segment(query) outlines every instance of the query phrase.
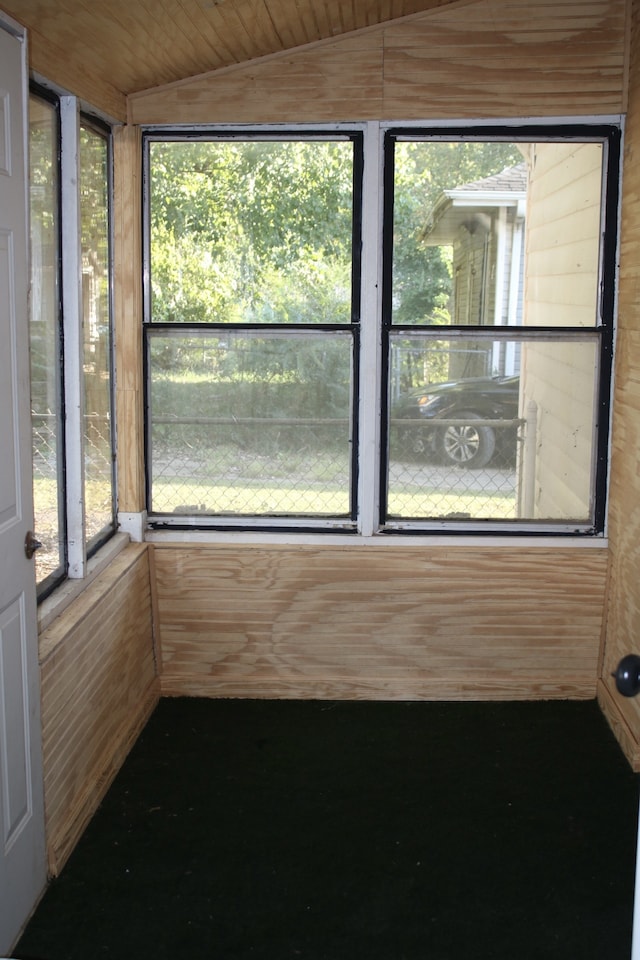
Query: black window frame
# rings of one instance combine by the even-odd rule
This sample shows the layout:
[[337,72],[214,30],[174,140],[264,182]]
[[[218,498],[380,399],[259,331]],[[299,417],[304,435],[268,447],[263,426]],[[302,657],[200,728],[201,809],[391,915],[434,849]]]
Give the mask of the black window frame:
[[[453,536],[527,538],[602,537],[606,532],[608,468],[616,301],[622,130],[618,118],[479,122],[395,123],[388,121],[318,125],[260,125],[176,127],[152,125],[143,129],[143,340],[147,522],[151,530],[206,530],[227,532],[316,534],[347,533],[360,538],[374,536],[406,538]],[[592,514],[587,522],[494,520],[465,522],[455,519],[393,521],[388,515],[389,361],[391,335],[405,332],[413,335],[428,328],[391,322],[393,251],[393,147],[400,139],[453,141],[552,142],[600,143],[604,146],[597,318],[593,328],[561,327],[494,327],[466,325],[463,333],[497,340],[558,339],[586,338],[598,340],[597,429],[595,440]],[[190,324],[160,324],[150,317],[150,195],[149,142],[177,140],[302,140],[315,138],[355,139],[361,146],[354,150],[353,341],[354,390],[352,415],[352,506],[349,524],[315,523],[291,515],[290,522],[271,523],[261,516],[240,516],[220,523],[220,517],[191,515],[174,518],[151,510],[152,473],[149,344],[154,331],[187,332]],[[375,467],[367,460],[367,477],[361,476],[363,457],[359,450],[360,408],[363,394],[361,372],[363,333],[374,324],[377,338],[378,401],[376,408],[378,447]],[[373,217],[381,230],[374,243],[379,264],[374,285],[379,292],[377,316],[361,316],[361,303],[365,299],[362,231],[366,207],[379,206],[379,215]],[[376,516],[372,530],[361,531],[358,492],[365,481],[374,489]],[[305,331],[305,326],[225,324],[203,324],[207,330],[254,330],[258,333]],[[379,168],[377,197],[369,198],[365,170],[374,166]],[[437,328],[439,336],[461,333],[460,324]],[[373,138],[364,132],[368,126],[376,127],[376,149],[372,148]],[[365,298],[371,308],[372,299],[369,291]],[[319,324],[314,330],[332,329]]]
[[[545,124],[501,124],[389,127],[384,133],[384,187],[382,293],[382,362],[380,474],[380,527],[382,533],[426,534],[450,534],[456,530],[467,535],[485,536],[489,533],[511,536],[534,535],[543,536],[568,534],[582,536],[602,536],[606,523],[611,399],[615,326],[622,130],[618,123],[553,123]],[[492,327],[488,335],[486,326],[454,324],[437,328],[394,323],[392,315],[393,278],[394,148],[397,142],[405,139],[453,142],[485,141],[518,142],[600,142],[607,148],[603,164],[601,240],[597,321],[592,331],[599,335],[599,382],[597,399],[598,423],[595,457],[593,523],[573,527],[568,531],[557,529],[563,525],[550,521],[539,523],[504,521],[462,523],[454,519],[432,523],[403,521],[401,529],[389,524],[387,480],[389,461],[389,362],[391,335],[405,332],[412,335],[436,329],[439,336],[462,334],[504,340],[512,338],[523,340],[540,335],[549,335],[552,340],[580,339],[580,327]]]
[[[57,381],[59,392],[57,417],[60,447],[57,482],[57,497],[61,564],[36,585],[37,603],[42,603],[61,585],[71,579],[82,580],[86,574],[86,564],[117,532],[117,472],[115,402],[114,310],[113,231],[113,132],[110,124],[93,113],[76,98],[32,80],[29,86],[30,97],[38,99],[54,109],[56,120],[56,157],[57,179],[56,201],[58,254],[57,259],[57,312],[56,323]],[[63,184],[64,171],[61,105],[63,97],[75,103],[78,128],[85,126],[104,138],[107,146],[107,172],[109,304],[110,439],[111,457],[111,522],[82,544],[85,572],[82,577],[70,576],[70,549],[71,537],[68,502],[69,452],[71,445],[79,443],[81,439],[71,437],[67,417],[69,390],[65,361],[65,311],[64,280],[66,272],[63,237],[63,219],[65,215]],[[80,508],[86,518],[86,507],[83,502]],[[78,223],[78,245],[81,240]],[[83,463],[83,474],[87,466]],[[38,519],[36,514],[36,535]]]
[[[362,227],[364,135],[362,130],[342,127],[272,130],[253,126],[242,130],[199,128],[197,132],[168,128],[142,130],[143,182],[143,338],[145,493],[148,526],[152,529],[190,530],[195,528],[217,530],[308,533],[325,532],[357,533],[358,516],[360,370],[362,267]],[[153,321],[152,314],[151,282],[152,278],[150,225],[151,217],[151,193],[150,144],[154,142],[251,142],[312,142],[351,141],[353,148],[351,318],[349,323],[332,324],[208,323],[168,323]],[[259,336],[319,334],[350,335],[353,384],[350,411],[350,481],[348,517],[328,518],[315,522],[308,517],[292,514],[276,521],[268,517],[241,515],[229,518],[219,516],[175,517],[152,510],[153,468],[150,357],[151,339],[155,333],[170,333],[177,336],[190,332],[243,333]]]

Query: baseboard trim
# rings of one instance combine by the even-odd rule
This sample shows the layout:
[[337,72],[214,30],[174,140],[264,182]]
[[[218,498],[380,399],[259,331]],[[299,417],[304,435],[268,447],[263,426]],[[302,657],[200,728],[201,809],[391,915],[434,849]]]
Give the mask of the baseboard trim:
[[597,697],[600,708],[613,732],[624,754],[635,772],[640,772],[640,743],[621,712],[620,707],[606,682],[600,679],[597,688]]
[[209,676],[179,676],[163,673],[160,678],[161,696],[174,697],[181,696],[221,698],[270,699],[370,700],[452,700],[533,700],[566,699],[585,700],[596,699],[596,682],[593,677],[552,681],[537,678],[512,680],[471,680],[464,682],[457,680],[421,680],[412,682],[410,678],[395,682],[384,680],[356,680],[334,677],[308,679],[264,678],[253,680],[248,678],[228,679]]

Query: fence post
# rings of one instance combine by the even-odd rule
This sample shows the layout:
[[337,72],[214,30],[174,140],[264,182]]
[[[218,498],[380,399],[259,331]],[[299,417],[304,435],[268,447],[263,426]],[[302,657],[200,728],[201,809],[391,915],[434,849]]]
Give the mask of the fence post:
[[533,519],[533,514],[535,502],[535,483],[537,440],[537,404],[532,399],[528,404],[526,409],[525,426],[522,460],[522,488],[521,501],[522,505],[521,518],[526,519]]

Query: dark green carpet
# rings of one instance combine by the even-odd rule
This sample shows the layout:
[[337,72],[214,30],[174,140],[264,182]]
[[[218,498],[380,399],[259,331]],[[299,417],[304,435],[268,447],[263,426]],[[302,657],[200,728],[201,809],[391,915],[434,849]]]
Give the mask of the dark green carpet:
[[43,960],[205,960],[526,960],[628,960],[630,950],[638,784],[594,702],[479,704],[162,700],[61,876],[51,885],[13,956]]

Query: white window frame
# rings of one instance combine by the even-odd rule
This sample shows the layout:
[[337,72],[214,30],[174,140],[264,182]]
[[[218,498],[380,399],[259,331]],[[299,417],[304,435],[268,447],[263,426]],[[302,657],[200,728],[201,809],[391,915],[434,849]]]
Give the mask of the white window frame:
[[[31,95],[58,103],[59,115],[60,158],[59,163],[60,181],[59,212],[60,222],[60,258],[61,320],[64,347],[61,369],[61,400],[64,410],[64,436],[62,453],[64,472],[64,490],[58,490],[58,497],[64,497],[66,529],[59,531],[64,538],[63,571],[38,583],[38,599],[41,604],[67,580],[80,581],[95,575],[96,563],[90,560],[102,546],[117,534],[117,495],[115,413],[115,370],[112,333],[110,361],[111,412],[111,445],[113,465],[113,525],[105,527],[98,541],[89,548],[86,541],[85,478],[83,338],[84,311],[83,304],[81,205],[80,130],[83,123],[91,123],[95,113],[76,97],[63,92],[38,79],[31,89]],[[113,332],[113,266],[112,261],[113,239],[113,201],[112,172],[108,174],[110,327]],[[97,121],[107,136],[109,123],[98,116]]]

